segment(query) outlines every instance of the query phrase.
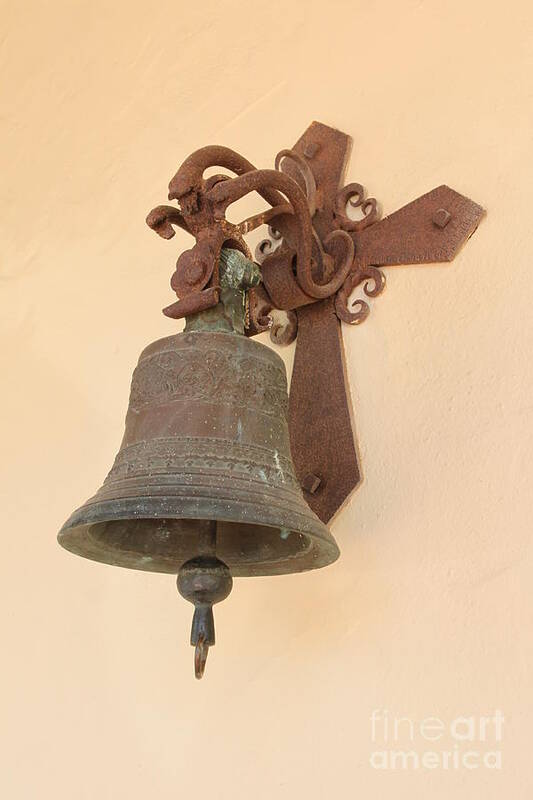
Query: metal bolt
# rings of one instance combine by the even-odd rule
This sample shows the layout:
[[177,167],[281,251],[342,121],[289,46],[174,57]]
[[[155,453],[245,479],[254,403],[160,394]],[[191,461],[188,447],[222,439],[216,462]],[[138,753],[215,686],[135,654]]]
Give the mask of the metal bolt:
[[313,473],[308,473],[305,477],[302,483],[302,487],[307,493],[314,494],[317,490],[321,483],[321,479]]
[[304,149],[304,156],[308,159],[312,159],[320,149],[320,145],[317,143],[308,143]]
[[444,208],[440,208],[433,214],[433,222],[437,227],[443,228],[447,225],[451,218],[451,213]]

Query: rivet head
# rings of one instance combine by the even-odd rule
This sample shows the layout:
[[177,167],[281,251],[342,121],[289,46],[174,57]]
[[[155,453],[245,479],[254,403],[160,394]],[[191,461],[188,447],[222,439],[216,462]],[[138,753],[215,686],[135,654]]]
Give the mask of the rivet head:
[[308,473],[305,477],[302,482],[302,487],[307,493],[314,494],[317,490],[321,483],[321,479],[316,475],[312,473]]
[[451,218],[451,213],[443,208],[439,208],[434,214],[432,220],[435,225],[441,228],[443,228],[447,225]]
[[306,145],[304,149],[304,156],[308,159],[312,159],[317,153],[320,148],[319,144],[310,142]]

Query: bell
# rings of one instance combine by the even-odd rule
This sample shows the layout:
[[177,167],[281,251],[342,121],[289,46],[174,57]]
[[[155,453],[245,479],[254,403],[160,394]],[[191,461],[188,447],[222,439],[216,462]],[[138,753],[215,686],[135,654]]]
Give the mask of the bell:
[[286,373],[282,359],[271,349],[236,332],[221,304],[217,308],[189,318],[184,332],[158,340],[144,349],[134,372],[123,440],[111,470],[98,492],[70,516],[57,537],[62,546],[75,554],[101,562],[135,569],[178,574],[178,590],[195,605],[191,643],[196,647],[195,672],[201,678],[209,646],[215,643],[211,605],[229,595],[233,577],[279,575],[319,568],[334,562],[340,553],[332,536],[304,500],[291,457],[287,416],[288,401]]

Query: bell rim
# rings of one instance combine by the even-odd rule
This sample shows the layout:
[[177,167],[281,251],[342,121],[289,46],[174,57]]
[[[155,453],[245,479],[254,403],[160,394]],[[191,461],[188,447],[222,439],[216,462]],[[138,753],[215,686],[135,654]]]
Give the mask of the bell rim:
[[159,573],[177,574],[182,562],[175,561],[166,565],[155,565],[151,559],[133,558],[128,556],[129,551],[108,548],[91,537],[90,527],[105,522],[166,519],[173,520],[210,520],[227,523],[256,525],[273,529],[288,529],[291,535],[305,536],[309,541],[309,546],[302,554],[265,561],[261,559],[244,563],[237,561],[228,564],[234,577],[267,576],[299,573],[328,566],[338,559],[340,550],[332,534],[302,500],[302,510],[286,509],[269,509],[262,505],[239,503],[239,510],[247,512],[239,514],[224,507],[224,501],[216,498],[202,498],[201,510],[198,505],[198,498],[135,496],[137,497],[91,502],[86,503],[74,512],[63,525],[57,536],[58,543],[67,551],[90,560],[115,566]]

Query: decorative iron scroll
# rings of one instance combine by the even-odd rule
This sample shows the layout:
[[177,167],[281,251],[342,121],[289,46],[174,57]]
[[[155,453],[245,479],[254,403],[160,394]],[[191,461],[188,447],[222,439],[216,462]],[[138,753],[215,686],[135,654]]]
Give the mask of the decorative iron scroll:
[[[147,224],[165,239],[173,238],[177,226],[195,237],[195,244],[179,256],[170,284],[179,299],[163,310],[167,316],[177,319],[214,308],[221,300],[220,262],[223,248],[233,248],[252,260],[245,236],[265,224],[269,234],[255,248],[255,261],[261,271],[261,284],[246,291],[245,334],[250,337],[268,330],[274,344],[288,344],[298,337],[289,404],[291,446],[299,479],[311,507],[323,521],[329,520],[360,479],[353,439],[340,333],[335,330],[340,321],[357,326],[369,316],[369,299],[378,297],[386,286],[382,266],[450,261],[476,228],[484,212],[479,205],[445,186],[438,187],[382,220],[378,205],[359,182],[344,183],[344,173],[351,146],[350,137],[332,128],[313,121],[292,149],[282,149],[276,156],[273,169],[257,169],[251,162],[227,147],[209,146],[197,150],[184,161],[169,184],[169,200],[176,200],[179,206],[159,205],[148,214]],[[228,206],[256,191],[269,207],[235,224],[226,220]],[[317,423],[335,416],[336,433]],[[214,168],[227,171],[204,178],[206,170]],[[276,309],[286,312],[285,322],[280,322]],[[359,286],[363,295],[350,299]]]
[[[174,318],[193,315],[217,304],[220,299],[220,281],[218,268],[222,247],[233,247],[251,258],[244,236],[262,225],[268,224],[270,238],[262,240],[257,247],[255,256],[265,275],[276,258],[276,285],[271,298],[268,279],[263,279],[262,303],[252,303],[246,334],[253,335],[265,329],[266,324],[271,328],[273,341],[280,345],[293,341],[296,331],[296,317],[291,313],[286,326],[266,319],[276,307],[288,311],[336,295],[340,298],[335,304],[339,318],[349,323],[361,322],[368,312],[367,304],[359,300],[366,310],[355,313],[345,310],[349,294],[364,277],[355,267],[355,247],[349,232],[362,230],[379,219],[376,200],[366,197],[362,185],[351,183],[338,192],[333,228],[322,240],[313,226],[313,218],[321,202],[320,192],[308,161],[295,150],[283,150],[275,157],[275,170],[258,170],[248,161],[227,147],[211,146],[196,151],[183,163],[169,185],[169,199],[176,199],[181,207],[156,206],[147,217],[147,224],[165,239],[173,238],[176,226],[192,234],[196,245],[180,254],[170,283],[180,300],[165,309],[164,313]],[[252,192],[257,192],[271,207],[236,224],[230,223],[225,217],[228,206]],[[204,179],[204,172],[211,167],[228,169],[235,173],[235,177],[219,174]],[[349,218],[345,210],[348,205],[363,210],[363,219],[357,221]],[[295,178],[281,171],[287,162],[291,163]]]

